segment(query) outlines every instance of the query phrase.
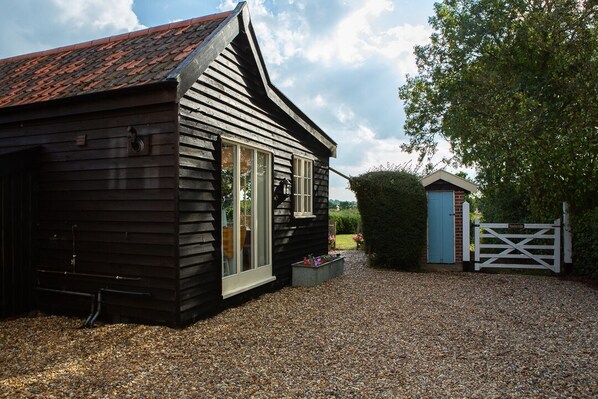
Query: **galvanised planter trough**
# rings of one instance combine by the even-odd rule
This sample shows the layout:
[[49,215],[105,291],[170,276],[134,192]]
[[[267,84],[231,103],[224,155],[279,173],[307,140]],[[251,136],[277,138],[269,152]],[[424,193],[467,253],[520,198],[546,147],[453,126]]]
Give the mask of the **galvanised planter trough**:
[[337,255],[331,259],[327,257],[325,262],[316,265],[303,262],[297,262],[292,264],[292,286],[316,286],[328,280],[342,275],[344,271],[344,264],[345,258]]

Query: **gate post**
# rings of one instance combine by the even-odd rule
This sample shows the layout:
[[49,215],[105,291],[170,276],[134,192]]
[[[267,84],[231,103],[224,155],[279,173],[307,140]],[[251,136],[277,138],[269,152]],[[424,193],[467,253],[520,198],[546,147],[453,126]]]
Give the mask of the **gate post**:
[[555,235],[554,244],[554,261],[555,273],[560,273],[561,255],[561,220],[560,218],[554,221],[554,237]]
[[564,271],[566,275],[572,272],[572,234],[570,220],[570,210],[569,203],[563,201],[563,235],[564,267]]
[[475,220],[474,225],[475,238],[474,245],[475,256],[474,261],[475,267],[475,271],[479,271],[480,269],[479,263],[480,261],[480,225],[479,220]]
[[470,206],[468,202],[464,201],[462,205],[462,251],[463,271],[470,271],[470,210]]

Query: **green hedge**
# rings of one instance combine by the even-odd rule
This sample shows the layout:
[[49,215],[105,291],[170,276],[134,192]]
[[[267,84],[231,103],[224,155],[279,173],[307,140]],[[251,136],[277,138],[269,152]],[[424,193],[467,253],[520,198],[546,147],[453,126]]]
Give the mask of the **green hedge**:
[[573,248],[573,270],[575,274],[592,277],[598,280],[598,207],[572,218]]
[[374,266],[411,270],[419,268],[426,241],[427,203],[425,191],[418,178],[412,174],[400,171],[376,171],[369,172],[352,179],[350,183],[351,190],[355,192],[362,221],[362,230],[365,243],[365,250],[370,256],[370,263]]
[[358,209],[346,209],[348,210],[332,211],[329,212],[329,218],[330,222],[336,222],[336,234],[355,234],[359,227],[360,219],[360,215]]

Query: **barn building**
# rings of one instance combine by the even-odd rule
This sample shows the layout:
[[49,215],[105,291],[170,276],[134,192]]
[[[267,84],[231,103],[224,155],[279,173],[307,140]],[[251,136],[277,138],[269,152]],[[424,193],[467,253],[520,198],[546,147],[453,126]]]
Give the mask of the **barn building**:
[[329,158],[336,156],[336,144],[270,82],[245,2],[231,11],[47,51],[0,60],[0,138],[1,318],[35,309],[60,314],[88,315],[87,324],[92,324],[98,316],[106,320],[182,326],[264,292],[275,290],[291,283],[291,264],[309,253],[327,253]]

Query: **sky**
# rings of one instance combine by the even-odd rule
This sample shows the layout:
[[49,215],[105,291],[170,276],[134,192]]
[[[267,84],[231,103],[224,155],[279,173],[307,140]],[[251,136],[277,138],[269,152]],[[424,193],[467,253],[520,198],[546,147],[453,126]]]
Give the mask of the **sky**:
[[[427,20],[433,13],[434,0],[248,0],[250,15],[271,81],[338,144],[337,157],[330,160],[331,167],[349,176],[355,176],[384,165],[402,165],[410,160],[415,161],[416,155],[401,152],[400,145],[408,141],[403,132],[405,117],[402,101],[398,97],[398,88],[405,83],[406,76],[417,73],[413,51],[415,45],[427,43],[432,32]],[[49,49],[177,21],[234,9],[237,0],[0,0],[0,58]],[[331,172],[330,183],[330,199],[355,200],[346,180]],[[436,161],[450,155],[448,142],[440,142]]]

